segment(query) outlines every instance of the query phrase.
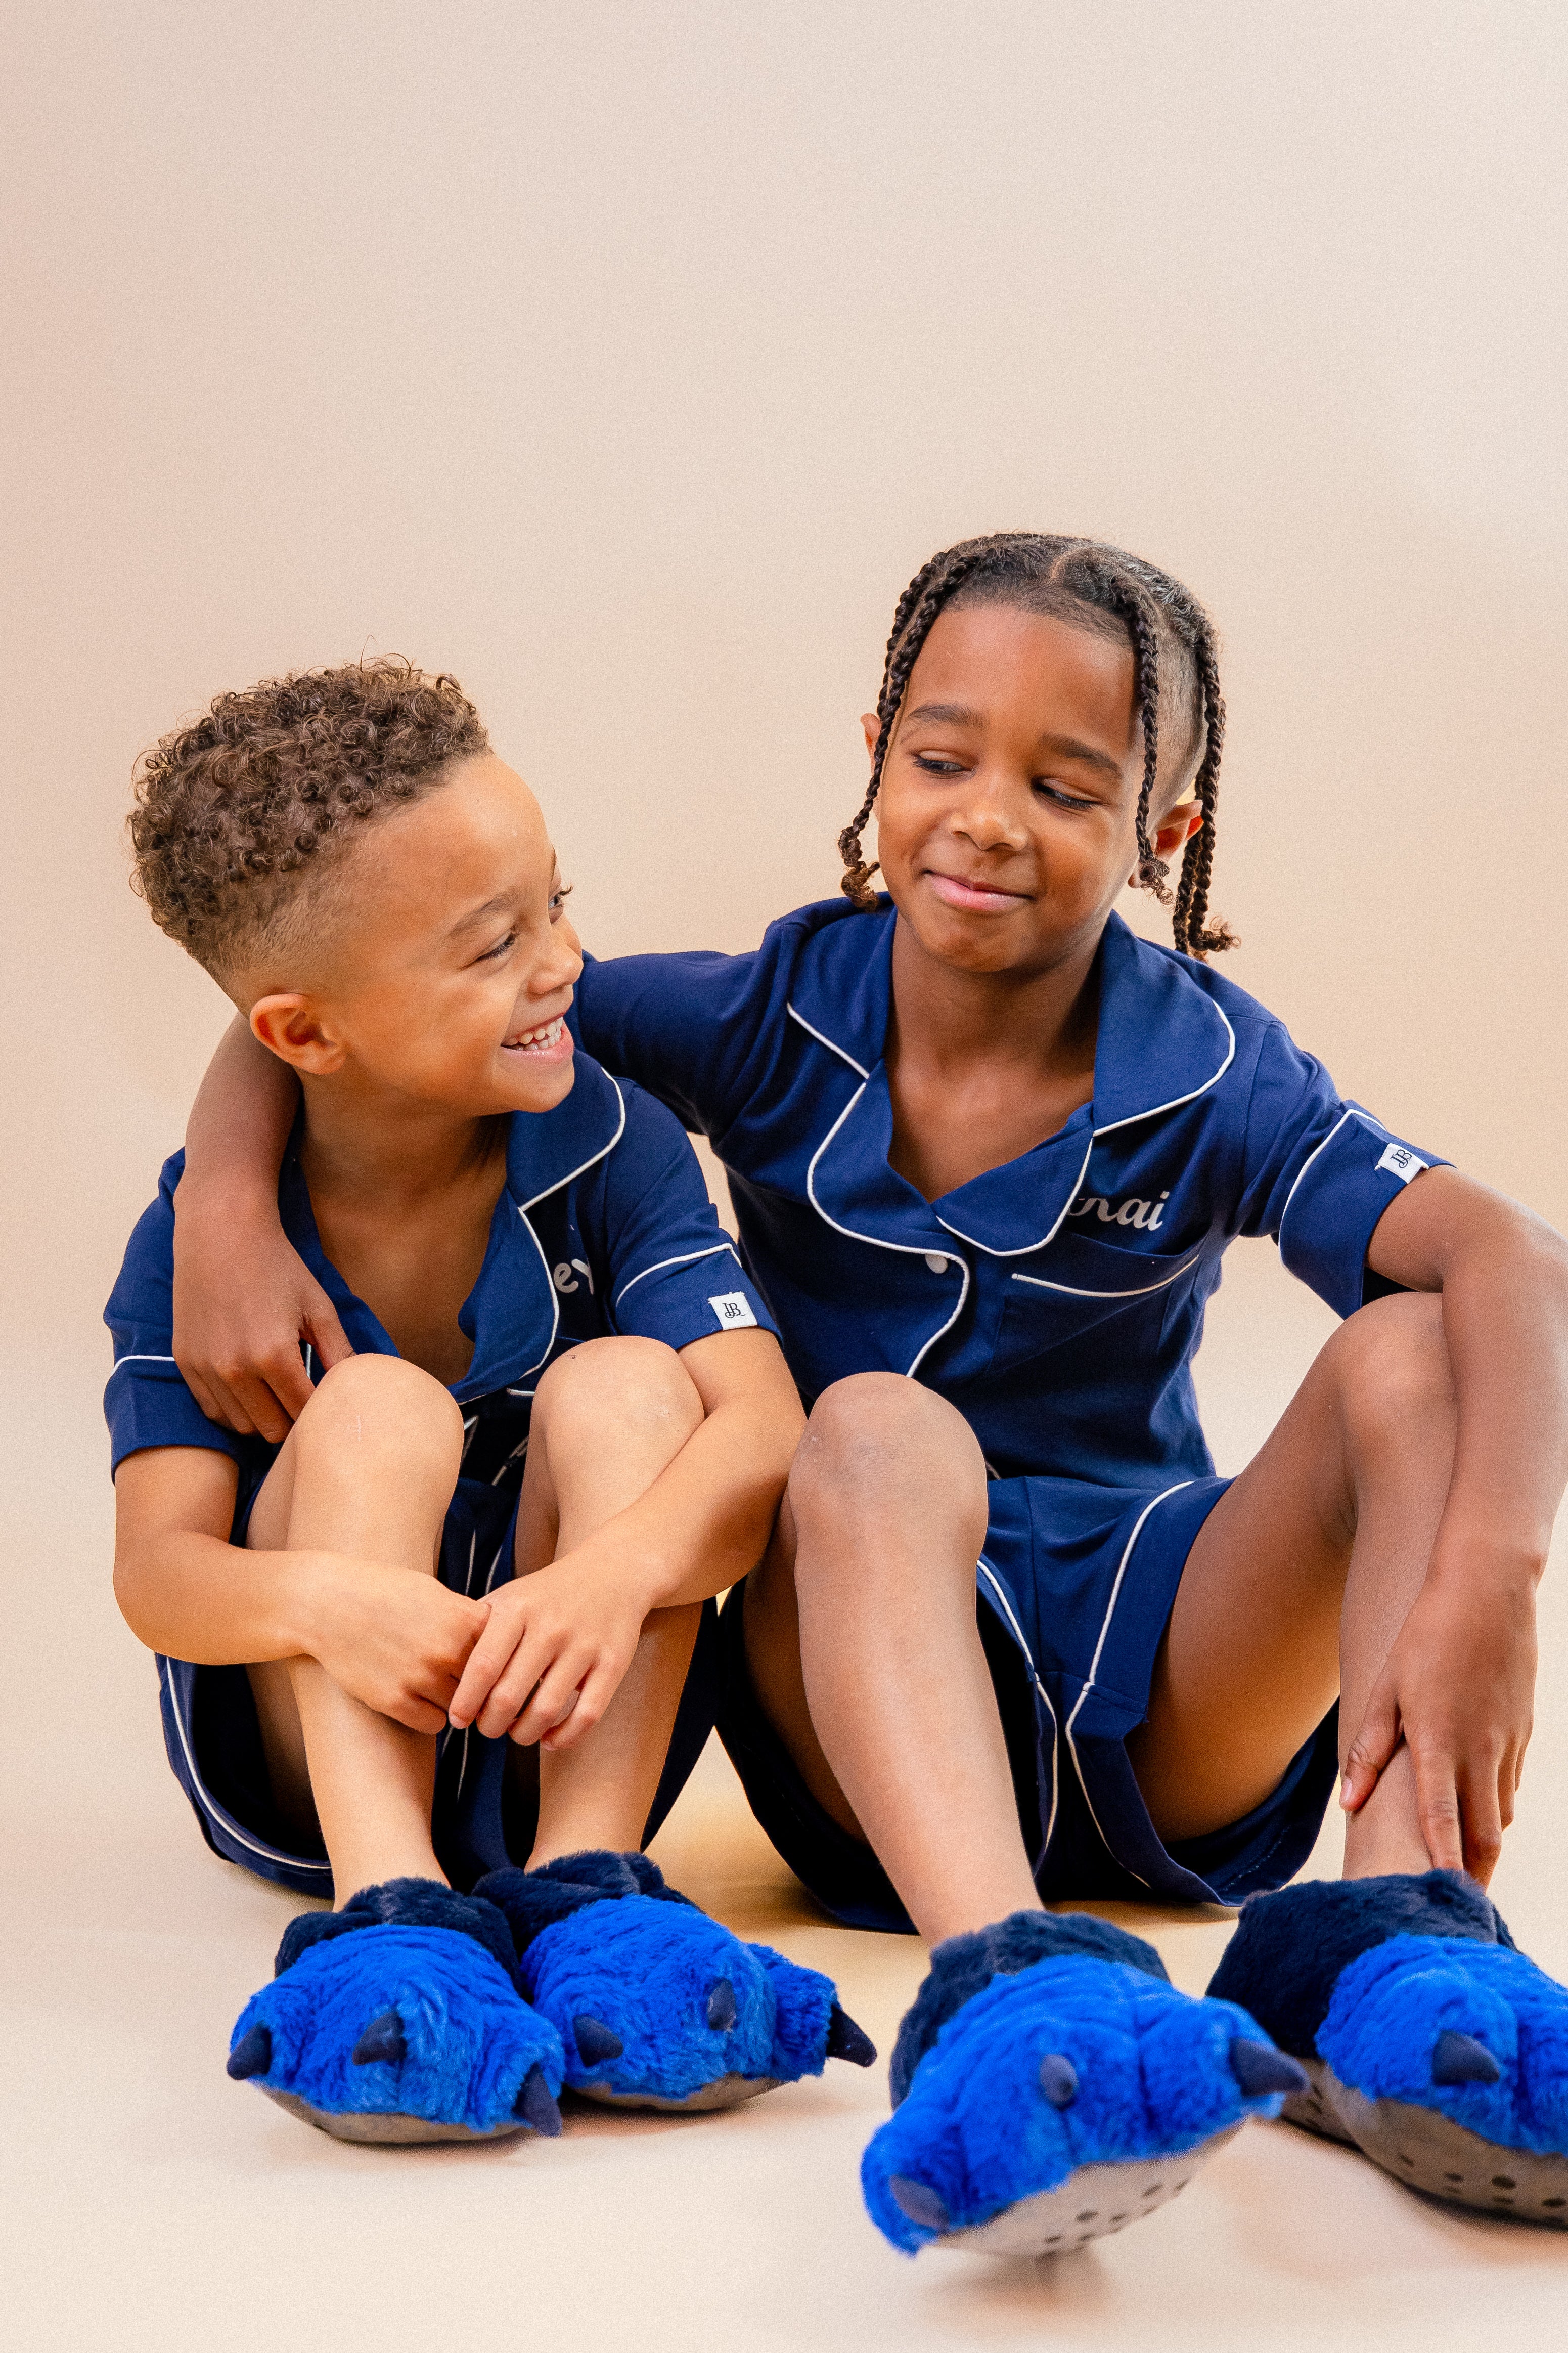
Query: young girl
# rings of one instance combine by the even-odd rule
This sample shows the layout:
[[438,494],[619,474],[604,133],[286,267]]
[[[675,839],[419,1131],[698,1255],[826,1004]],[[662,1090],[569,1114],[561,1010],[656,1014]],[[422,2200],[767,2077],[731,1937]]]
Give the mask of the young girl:
[[[760,1819],[806,1885],[847,1922],[917,1929],[938,1946],[892,2063],[897,2112],[867,2151],[867,2199],[895,2242],[1068,2246],[1160,2201],[1248,2109],[1278,2103],[1442,2197],[1568,2219],[1568,1995],[1516,1954],[1482,1889],[1512,1810],[1531,1713],[1534,1590],[1568,1472],[1568,1249],[1540,1221],[1384,1129],[1205,958],[1232,943],[1207,908],[1224,718],[1212,628],[1193,596],[1154,568],[1093,541],[1005,533],[937,555],[900,599],[868,741],[871,783],[842,841],[845,899],[785,916],[752,955],[647,956],[587,965],[577,1007],[584,1043],[710,1136],[729,1172],[746,1264],[767,1298],[810,1415],[769,1555],[725,1609],[723,1735]],[[181,1361],[231,1422],[279,1427],[301,1399],[298,1336],[344,1345],[278,1238],[269,1176],[290,1113],[237,1042],[225,1050],[193,1124],[182,1211]],[[1234,1482],[1216,1478],[1195,1412],[1190,1365],[1226,1243],[1259,1232],[1345,1319],[1258,1459]],[[1041,1902],[1139,1893],[1251,1905],[1196,2021],[1138,1940]],[[1162,896],[1178,850],[1174,954],[1141,943],[1112,911],[1127,878]],[[1348,1814],[1344,1881],[1280,1890],[1307,1857],[1336,1777]],[[875,811],[885,895],[873,895],[860,834]]]

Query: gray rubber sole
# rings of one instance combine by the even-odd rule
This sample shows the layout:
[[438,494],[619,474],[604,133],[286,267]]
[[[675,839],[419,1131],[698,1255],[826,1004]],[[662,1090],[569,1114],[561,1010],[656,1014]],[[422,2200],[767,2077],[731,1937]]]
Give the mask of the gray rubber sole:
[[1545,2227],[1568,2229],[1568,2156],[1536,2154],[1491,2143],[1432,2109],[1391,2100],[1372,2101],[1341,2082],[1322,2060],[1308,2060],[1310,2088],[1285,2103],[1285,2119],[1310,2131],[1357,2147],[1393,2177],[1433,2198],[1473,2211],[1505,2214]]
[[592,2086],[574,2087],[580,2095],[603,2105],[629,2109],[647,2109],[668,2113],[707,2113],[731,2108],[780,2086],[775,2079],[748,2078],[732,2073],[721,2078],[684,2098],[677,2099],[637,2094],[623,2094]]
[[335,2114],[321,2111],[299,2096],[261,2085],[267,2095],[291,2115],[335,2138],[355,2144],[405,2146],[507,2138],[526,2128],[521,2124],[510,2121],[483,2132],[406,2115],[386,2114]]
[[1167,2203],[1187,2186],[1195,2172],[1242,2127],[1238,2125],[1175,2156],[1083,2166],[1056,2189],[1025,2197],[986,2222],[947,2232],[930,2243],[944,2248],[994,2257],[1038,2257],[1072,2253],[1093,2239],[1115,2233]]

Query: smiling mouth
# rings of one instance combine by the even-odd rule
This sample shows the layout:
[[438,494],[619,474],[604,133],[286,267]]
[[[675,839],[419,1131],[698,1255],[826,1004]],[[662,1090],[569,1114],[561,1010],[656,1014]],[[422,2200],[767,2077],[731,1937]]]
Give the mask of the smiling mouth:
[[564,1034],[564,1017],[559,1017],[553,1020],[503,1041],[503,1050],[517,1053],[542,1056],[550,1056],[560,1049]]
[[1007,912],[1026,902],[1028,894],[946,874],[935,870],[927,870],[927,878],[942,902],[951,907],[967,912]]

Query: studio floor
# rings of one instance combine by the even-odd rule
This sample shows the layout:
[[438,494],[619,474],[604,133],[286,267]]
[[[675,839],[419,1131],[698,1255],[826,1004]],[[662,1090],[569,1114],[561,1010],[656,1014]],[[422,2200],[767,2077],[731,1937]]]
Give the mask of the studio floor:
[[[863,2075],[844,2066],[719,2118],[637,2119],[572,2105],[558,2142],[387,2152],[344,2146],[305,2128],[222,2071],[229,2028],[297,1904],[209,1855],[161,1757],[153,1667],[118,1621],[108,1589],[109,1490],[101,1472],[93,1368],[16,1391],[7,1418],[11,1632],[4,1803],[9,1918],[0,1946],[5,2241],[0,2341],[20,2353],[362,2350],[436,2345],[626,2348],[853,2348],[853,2353],[1047,2343],[1066,2353],[1369,2347],[1430,2353],[1560,2343],[1568,2330],[1568,2236],[1435,2209],[1353,2157],[1280,2126],[1251,2126],[1173,2204],[1121,2235],[1044,2264],[995,2264],[932,2252],[911,2263],[889,2251],[863,2215],[856,2177],[861,2146],[887,2108],[885,2063]],[[733,1926],[829,1972],[885,2055],[924,1967],[918,1943],[842,1931],[818,1915],[753,1825],[722,1753],[712,1745],[654,1851],[672,1880]],[[1521,1945],[1557,1973],[1568,1973],[1568,1888],[1555,1796],[1568,1779],[1568,1694],[1561,1671],[1568,1604],[1550,1583],[1542,1624],[1543,1695],[1523,1807],[1496,1890]],[[1316,1327],[1248,1315],[1245,1269],[1206,1407],[1238,1460]],[[1115,1915],[1157,1942],[1178,1985],[1201,1991],[1228,1933],[1227,1918],[1117,1908]],[[1331,1828],[1314,1868],[1336,1867]],[[1241,1345],[1268,1341],[1265,1369]]]

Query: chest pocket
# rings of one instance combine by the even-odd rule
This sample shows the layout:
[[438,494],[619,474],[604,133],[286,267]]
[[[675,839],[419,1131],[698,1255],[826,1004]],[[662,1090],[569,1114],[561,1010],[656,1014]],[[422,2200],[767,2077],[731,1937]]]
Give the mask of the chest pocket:
[[1001,1371],[1069,1343],[1089,1341],[1095,1354],[1107,1349],[1124,1360],[1129,1351],[1152,1356],[1198,1278],[1204,1259],[1200,1243],[1175,1254],[1113,1247],[1072,1231],[1059,1236],[1026,1270],[1015,1270],[1006,1285],[993,1366]]

